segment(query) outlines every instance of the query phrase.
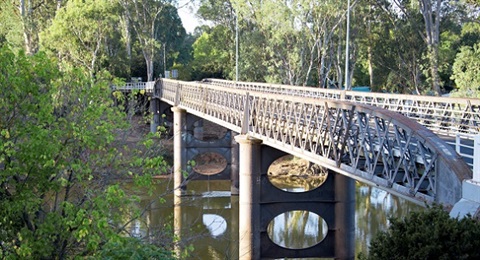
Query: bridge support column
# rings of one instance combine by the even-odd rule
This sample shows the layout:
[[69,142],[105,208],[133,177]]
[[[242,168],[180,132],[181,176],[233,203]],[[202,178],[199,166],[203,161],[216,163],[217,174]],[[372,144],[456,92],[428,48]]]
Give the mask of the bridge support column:
[[237,243],[239,236],[239,217],[240,219],[239,210],[239,197],[237,196],[231,196],[230,198],[231,204],[230,202],[231,207],[230,211],[231,211],[230,235],[230,254],[228,258],[225,259],[240,259],[238,253],[238,243]]
[[182,237],[183,220],[182,207],[182,198],[178,196],[174,196],[174,234],[177,240],[174,243],[174,251],[179,260],[183,250]]
[[335,259],[355,259],[355,190],[355,181],[347,176],[331,171],[329,171],[329,175],[334,175],[335,205]]
[[236,141],[235,139],[237,135],[239,134],[232,131],[231,148],[231,195],[239,195],[239,145]]
[[173,173],[174,183],[174,193],[176,196],[180,196],[184,195],[186,186],[184,182],[183,174],[186,170],[186,150],[185,139],[184,135],[186,134],[185,131],[186,111],[183,109],[177,107],[173,107],[172,110],[174,114],[174,169]]
[[251,138],[245,135],[239,135],[234,138],[239,144],[239,172],[240,180],[239,211],[241,215],[239,217],[239,258],[247,260],[252,259],[260,259],[260,238],[258,235],[260,232],[260,203],[261,152],[261,146],[262,140]]
[[152,133],[156,133],[157,131],[157,129],[160,124],[160,100],[156,99],[157,98],[152,98],[150,101],[150,111],[153,115],[153,117],[150,126],[150,132]]

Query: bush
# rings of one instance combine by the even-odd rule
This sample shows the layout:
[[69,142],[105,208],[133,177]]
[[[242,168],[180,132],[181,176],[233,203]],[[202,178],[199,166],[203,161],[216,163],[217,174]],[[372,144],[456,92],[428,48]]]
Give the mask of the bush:
[[469,217],[461,219],[450,218],[448,213],[438,205],[421,212],[413,212],[403,219],[394,218],[390,219],[391,223],[390,227],[385,231],[378,234],[372,241],[369,247],[369,256],[360,258],[367,259],[480,259],[480,222]]

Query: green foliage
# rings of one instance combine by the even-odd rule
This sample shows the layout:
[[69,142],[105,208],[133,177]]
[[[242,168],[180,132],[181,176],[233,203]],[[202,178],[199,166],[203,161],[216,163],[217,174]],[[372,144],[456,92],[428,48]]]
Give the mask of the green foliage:
[[159,248],[155,246],[149,245],[142,243],[137,239],[133,238],[129,238],[118,241],[110,241],[104,245],[103,250],[98,254],[89,258],[94,259],[139,259],[137,260],[146,259],[161,259],[163,260],[176,259],[171,253],[164,250],[159,250]]
[[193,45],[194,61],[193,65],[194,73],[194,79],[198,80],[209,77],[224,78],[228,68],[232,68],[234,66],[229,66],[230,62],[230,53],[225,49],[226,45],[222,44],[228,34],[228,29],[222,26],[217,26],[209,32],[205,32],[197,39]]
[[469,46],[465,46],[461,48],[457,56],[453,65],[453,72],[452,79],[456,82],[457,90],[451,95],[455,96],[480,98],[480,44],[476,44],[473,48]]
[[0,6],[0,45],[7,44],[13,48],[18,49],[22,48],[23,42],[21,31],[22,31],[21,21],[20,17],[12,15],[16,10],[15,6],[9,1],[2,1],[2,4]]
[[[133,255],[168,255],[168,249],[149,246],[142,247],[138,241],[134,241],[126,236],[125,229],[131,218],[138,218],[142,213],[131,211],[131,205],[137,199],[127,194],[117,185],[109,185],[107,180],[113,176],[119,177],[124,163],[136,157],[117,160],[121,154],[115,145],[120,132],[128,126],[124,113],[114,106],[110,94],[110,74],[99,71],[93,80],[84,69],[66,67],[62,70],[42,52],[29,57],[22,53],[16,55],[6,48],[0,48],[0,111],[0,174],[0,259],[46,258],[51,259],[108,255],[114,243],[127,246],[120,252]],[[161,158],[147,157],[144,172],[151,172],[152,168],[164,164]]]
[[380,233],[372,240],[368,257],[363,256],[362,259],[471,259],[480,259],[480,242],[478,238],[480,235],[480,222],[471,218],[455,219],[449,217],[451,216],[438,205],[421,212],[413,212],[403,219],[390,218],[391,224],[388,230]]
[[59,11],[48,30],[42,35],[43,45],[48,49],[57,54],[60,59],[76,66],[80,66],[89,70],[92,75],[99,71],[101,62],[105,62],[108,52],[105,51],[111,46],[114,41],[119,41],[120,35],[117,33],[115,24],[118,24],[120,11],[118,4],[114,2],[105,0],[99,1],[88,0],[86,1],[72,0],[67,2],[66,6]]

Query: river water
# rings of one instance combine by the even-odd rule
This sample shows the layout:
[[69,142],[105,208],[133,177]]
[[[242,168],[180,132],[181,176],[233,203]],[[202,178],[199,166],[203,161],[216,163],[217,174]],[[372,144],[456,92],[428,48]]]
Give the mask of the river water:
[[[142,194],[138,203],[138,210],[146,209],[143,218],[134,221],[130,226],[131,235],[158,243],[168,245],[171,241],[172,236],[183,245],[179,251],[188,252],[188,256],[183,259],[238,259],[238,196],[230,196],[230,181],[193,181],[189,183],[187,195],[179,199],[174,199],[171,190],[173,181],[168,179],[162,179],[152,195]],[[368,243],[378,231],[387,229],[389,216],[401,217],[413,210],[422,210],[420,206],[376,188],[361,184],[356,182],[355,228],[355,254],[368,251]],[[268,228],[270,238],[279,245],[290,248],[304,248],[315,244],[322,240],[325,235],[326,228],[322,218],[314,213],[301,211],[293,211],[276,217],[270,224]],[[126,191],[130,189],[131,185],[125,184]]]

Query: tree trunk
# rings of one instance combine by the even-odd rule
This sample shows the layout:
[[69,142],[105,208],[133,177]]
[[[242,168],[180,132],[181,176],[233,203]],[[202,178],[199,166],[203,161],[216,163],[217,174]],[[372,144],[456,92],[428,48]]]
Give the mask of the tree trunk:
[[342,52],[342,47],[341,40],[339,37],[337,48],[337,56],[336,60],[337,60],[336,64],[337,72],[337,80],[338,84],[337,88],[342,89],[343,84],[343,80],[344,76],[342,71],[344,71],[341,66],[342,62],[342,57],[343,53]]
[[152,58],[148,57],[146,57],[145,60],[146,60],[147,70],[147,80],[148,82],[153,80],[153,62]]
[[21,15],[22,21],[22,26],[24,39],[25,49],[26,53],[30,55],[35,54],[38,50],[38,33],[35,27],[36,27],[34,22],[32,19],[32,5],[31,1],[25,2],[25,0],[20,0],[20,4],[19,9]]
[[123,16],[124,21],[124,25],[125,41],[125,46],[127,54],[128,60],[131,61],[132,50],[131,43],[130,23],[130,21],[126,15]]
[[368,66],[369,76],[370,88],[373,89],[374,87],[374,83],[373,66],[373,57],[372,48],[370,44],[367,49],[368,55]]
[[373,53],[372,48],[373,42],[371,34],[371,23],[370,18],[367,22],[367,35],[368,39],[367,54],[368,65],[369,79],[370,89],[372,89],[373,91],[374,85],[373,64]]
[[[432,84],[432,88],[436,93],[437,95],[441,95],[440,78],[438,72],[438,57],[439,35],[439,29],[441,17],[441,12],[440,14],[442,0],[419,0],[420,10],[423,16],[425,24],[425,33],[426,33],[424,38],[427,44],[428,50],[428,57],[429,61]],[[435,5],[435,11],[434,8],[434,3]]]

